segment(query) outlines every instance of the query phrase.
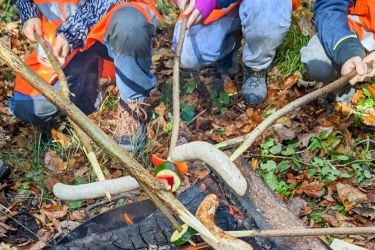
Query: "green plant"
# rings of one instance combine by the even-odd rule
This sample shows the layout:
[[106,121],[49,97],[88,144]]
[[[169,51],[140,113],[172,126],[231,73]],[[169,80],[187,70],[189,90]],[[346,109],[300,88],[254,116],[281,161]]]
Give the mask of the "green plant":
[[274,61],[274,63],[279,70],[282,75],[287,76],[296,71],[302,72],[301,74],[305,71],[304,66],[300,58],[300,52],[301,48],[307,44],[309,40],[309,37],[305,37],[299,30],[295,24],[292,24],[285,38],[280,46],[278,47]]
[[0,15],[0,20],[6,21],[7,22],[11,22],[12,20],[16,15],[16,11],[14,6],[11,1],[12,0],[9,0],[5,2],[0,6],[1,8],[0,13],[3,13],[1,14]]
[[224,92],[220,92],[219,95],[217,92],[213,91],[210,95],[210,99],[211,101],[214,105],[221,113],[225,112],[225,106],[229,105],[230,103],[230,98],[228,94]]

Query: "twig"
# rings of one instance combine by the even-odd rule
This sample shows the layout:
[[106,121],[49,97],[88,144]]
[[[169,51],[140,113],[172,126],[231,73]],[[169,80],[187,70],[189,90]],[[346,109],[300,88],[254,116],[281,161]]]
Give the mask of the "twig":
[[[83,149],[99,181],[104,181],[105,177],[100,167],[99,163],[95,154],[92,148],[90,139],[78,126],[73,123],[75,122],[70,121],[72,126],[73,130],[77,136],[79,141],[80,141]],[[60,91],[63,97],[68,100],[70,92],[69,93],[68,83],[65,75],[58,61],[52,52],[48,45],[46,40],[35,32],[35,36],[38,42],[42,47],[47,56],[48,59],[53,68],[56,73],[59,80],[61,90]],[[111,194],[107,191],[105,195],[110,202],[111,199]]]
[[71,102],[62,97],[56,90],[41,78],[32,70],[0,40],[0,59],[7,63],[14,71],[17,74],[28,82],[33,87],[45,96],[47,99],[64,113],[94,141],[123,166],[132,177],[136,179],[138,183],[142,183],[145,187],[151,191],[177,216],[184,222],[201,234],[216,242],[215,238],[209,230],[187,210],[187,209],[173,194],[169,192],[166,184],[158,180],[154,177],[124,149],[98,127],[90,121],[86,115]]
[[183,17],[181,22],[179,38],[174,58],[173,75],[173,125],[170,144],[169,155],[175,147],[177,143],[179,131],[180,115],[180,100],[179,96],[180,88],[180,59],[186,32],[187,26],[187,17]]
[[360,235],[375,234],[375,227],[354,227],[352,228],[317,228],[295,229],[269,230],[258,231],[254,230],[236,231],[232,231],[226,232],[235,237],[291,237],[314,236],[338,235]]
[[277,111],[268,117],[262,122],[251,132],[243,138],[243,137],[230,140],[233,146],[233,141],[244,141],[236,151],[235,151],[230,158],[233,162],[252,145],[258,136],[259,136],[270,126],[277,120],[281,117],[290,112],[303,105],[319,98],[333,91],[343,87],[349,82],[349,80],[356,76],[356,72],[352,70],[352,72],[344,76],[320,89],[314,91],[293,101]]

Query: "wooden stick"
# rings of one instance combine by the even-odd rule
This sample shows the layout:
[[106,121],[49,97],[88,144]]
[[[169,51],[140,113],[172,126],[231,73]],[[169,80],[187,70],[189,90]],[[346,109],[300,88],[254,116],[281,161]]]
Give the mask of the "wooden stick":
[[6,44],[0,40],[0,59],[9,65],[14,71],[17,74],[27,81],[33,87],[45,96],[48,100],[62,111],[95,142],[124,167],[132,177],[136,179],[138,183],[142,183],[145,187],[152,192],[177,216],[184,222],[201,234],[216,242],[215,238],[209,230],[187,210],[185,206],[171,193],[167,191],[169,187],[166,183],[157,180],[139,163],[125,150],[120,146],[110,137],[106,134],[98,127],[90,121],[86,115],[71,102],[62,97],[59,92],[42,79],[33,71],[16,55],[8,48]]
[[[259,136],[270,126],[281,117],[290,112],[303,105],[319,98],[333,91],[344,87],[349,81],[351,79],[356,76],[356,72],[352,70],[352,72],[342,77],[320,89],[314,91],[293,101],[277,111],[268,117],[262,122],[251,132],[244,138],[244,141],[236,151],[230,157],[231,161],[234,161],[252,145],[258,136]],[[229,140],[232,141],[231,143],[236,140],[241,142],[242,138],[236,139]],[[230,142],[225,142],[220,144],[222,145],[228,144]]]
[[317,228],[295,229],[269,230],[258,231],[256,230],[234,231],[228,231],[227,233],[235,237],[292,237],[315,236],[339,235],[362,235],[375,234],[375,227],[355,227],[351,228]]
[[[84,151],[99,181],[104,181],[105,179],[104,173],[102,171],[96,156],[92,148],[90,138],[73,122],[69,120],[76,135],[81,144]],[[57,59],[53,54],[47,42],[44,38],[40,36],[36,33],[34,34],[38,42],[42,47],[48,58],[51,65],[56,73],[59,80],[61,90],[60,91],[63,97],[68,100],[70,94],[67,80],[65,75]],[[111,198],[111,194],[107,191],[105,194],[106,197],[110,202]]]
[[180,91],[180,59],[184,41],[185,39],[185,35],[187,28],[187,21],[188,21],[187,17],[183,17],[181,22],[180,29],[179,38],[174,58],[173,75],[173,125],[170,144],[169,155],[175,147],[177,143],[179,131],[180,117],[180,97],[179,99]]

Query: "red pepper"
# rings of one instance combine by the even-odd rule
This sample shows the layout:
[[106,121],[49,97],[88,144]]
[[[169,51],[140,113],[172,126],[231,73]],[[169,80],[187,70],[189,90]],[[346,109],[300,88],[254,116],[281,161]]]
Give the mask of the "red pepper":
[[168,185],[171,187],[171,190],[174,184],[174,177],[169,175],[160,175],[155,177],[158,179],[167,181]]

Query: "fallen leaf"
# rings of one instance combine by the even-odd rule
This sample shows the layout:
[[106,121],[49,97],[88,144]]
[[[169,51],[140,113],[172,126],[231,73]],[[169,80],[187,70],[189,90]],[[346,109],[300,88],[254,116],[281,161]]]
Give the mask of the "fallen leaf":
[[80,221],[84,220],[86,216],[83,209],[79,210],[76,210],[71,213],[69,217],[70,219],[71,220],[76,221]]
[[304,181],[300,187],[298,188],[297,193],[299,194],[303,193],[313,198],[318,198],[322,196],[323,194],[322,188],[325,186],[323,183],[318,182],[314,182],[308,183],[308,181]]
[[273,128],[276,133],[280,138],[282,141],[285,140],[291,140],[295,138],[296,136],[295,132],[293,130],[286,127],[280,124],[275,124],[273,127]]
[[224,82],[224,92],[231,96],[231,95],[235,95],[238,94],[238,91],[235,85],[235,84],[231,78],[227,77],[225,77]]
[[51,135],[53,139],[53,141],[58,143],[65,149],[69,148],[69,147],[71,144],[71,137],[60,132],[54,129],[51,130]]
[[259,163],[258,165],[259,161],[257,158],[253,158],[252,160],[251,167],[253,170],[254,171],[256,171],[258,169]]
[[293,72],[291,75],[290,75],[283,81],[282,85],[284,89],[289,89],[293,87],[298,81],[300,79],[301,75],[298,71]]
[[62,173],[67,167],[67,163],[63,161],[60,157],[56,152],[56,151],[51,150],[47,152],[44,157],[44,163],[46,167],[54,173]]
[[375,220],[375,207],[374,205],[364,204],[358,207],[353,208],[352,211],[353,211],[358,214],[365,217],[372,219],[370,220]]
[[339,226],[339,222],[334,216],[326,214],[322,215],[322,220],[323,218],[324,222],[328,223],[330,226],[337,227]]
[[349,211],[357,205],[363,203],[367,198],[366,194],[365,194],[359,190],[347,184],[337,183],[336,186],[336,190],[337,188],[338,195],[345,208],[345,211]]
[[287,206],[296,217],[300,217],[304,215],[302,212],[307,206],[307,202],[299,197],[293,197],[289,199],[287,203]]

